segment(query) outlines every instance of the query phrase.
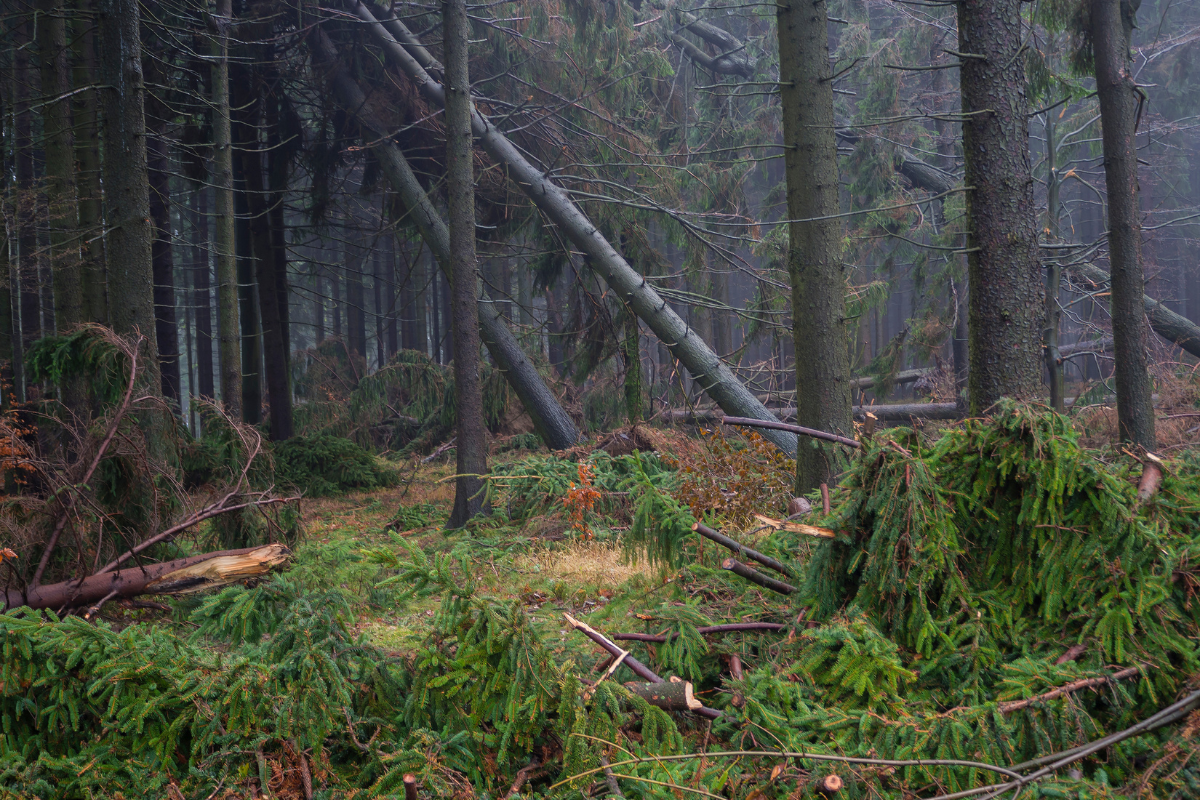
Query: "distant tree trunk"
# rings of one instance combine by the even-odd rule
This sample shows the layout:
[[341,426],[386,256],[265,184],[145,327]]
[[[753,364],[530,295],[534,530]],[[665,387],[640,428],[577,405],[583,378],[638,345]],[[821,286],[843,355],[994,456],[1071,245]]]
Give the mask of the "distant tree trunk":
[[[1118,421],[1121,439],[1152,450],[1156,447],[1155,422],[1147,357],[1148,331],[1143,303],[1144,281],[1141,246],[1138,168],[1135,141],[1139,100],[1137,87],[1129,70],[1129,38],[1139,1],[1121,0],[1091,0],[1090,29],[1103,132],[1104,161],[1108,202],[1108,230],[1112,296],[1111,300]],[[1122,5],[1132,8],[1127,20],[1122,20]]]
[[[1061,277],[1061,265],[1055,257],[1046,267],[1046,312],[1044,341],[1046,370],[1048,374],[1050,393],[1050,407],[1060,413],[1065,413],[1065,368],[1060,354],[1061,312],[1059,301]],[[1059,242],[1061,206],[1060,200],[1061,180],[1058,174],[1058,145],[1055,119],[1053,115],[1047,115],[1045,126],[1047,185],[1047,235],[1051,242]]]
[[49,206],[49,240],[53,258],[53,290],[56,327],[60,333],[70,330],[82,321],[82,296],[80,278],[75,152],[70,103],[71,78],[66,38],[66,10],[59,0],[40,0],[39,53],[43,97],[47,98],[43,113],[43,135],[46,171],[46,193]]
[[1044,290],[1038,249],[1033,188],[1028,147],[1027,111],[1021,21],[1021,0],[960,0],[958,7],[959,50],[967,56],[960,59],[965,179],[967,185],[970,359],[969,402],[971,413],[980,414],[1002,397],[1035,398],[1041,389],[1041,350]]
[[270,229],[272,262],[259,279],[260,285],[270,286],[274,293],[274,315],[269,336],[264,330],[268,348],[266,369],[271,408],[271,436],[274,441],[283,441],[295,435],[291,375],[291,324],[286,221],[284,211],[288,166],[284,157],[280,141],[278,117],[268,113],[269,132],[268,137],[269,151],[268,160],[269,196],[270,206],[268,217]]
[[242,376],[238,295],[238,280],[230,94],[229,63],[229,28],[232,23],[232,0],[216,0],[216,13],[210,21],[214,31],[212,38],[212,89],[214,153],[212,178],[215,194],[215,238],[219,348],[218,355],[222,401],[227,412],[236,420],[243,416]]
[[[846,436],[852,435],[849,338],[845,320],[846,268],[841,256],[841,225],[836,219],[791,223],[788,261],[791,284],[795,350],[806,355],[796,359],[797,423]],[[789,219],[798,220],[833,216],[838,212],[838,175],[826,6],[821,2],[777,6],[788,206]],[[797,451],[797,487],[802,492],[814,489],[841,469],[842,455],[835,446],[816,446],[817,440],[800,441]]]
[[366,220],[355,219],[355,230],[351,233],[345,272],[346,288],[346,326],[347,344],[350,351],[366,359],[367,355],[366,336],[366,311],[363,279],[367,251],[364,232],[360,229]]
[[[385,333],[386,325],[384,316],[382,274],[383,270],[383,260],[377,248],[372,255],[372,276],[375,346],[376,354],[376,369],[382,368],[386,362],[385,345]],[[386,237],[389,241],[391,237]]]
[[182,397],[174,279],[174,266],[170,209],[169,160],[165,124],[148,141],[150,193],[150,212],[155,231],[155,237],[152,248],[156,342],[159,350],[162,375],[161,387],[164,397],[179,403]]
[[385,362],[396,354],[399,346],[398,337],[398,318],[396,280],[396,242],[394,236],[388,236],[387,240],[383,279],[384,285],[384,298],[386,335],[385,356]]
[[[345,262],[348,257],[347,245],[343,241],[341,254],[343,263],[339,265],[332,265],[327,270],[329,278],[331,305],[331,323],[332,333],[335,338],[340,338],[342,334],[342,324],[341,271],[345,266]],[[345,237],[345,229],[343,228],[342,233]]]
[[[236,235],[238,316],[240,323],[240,344],[242,403],[242,420],[253,426],[262,420],[262,395],[260,318],[258,311],[255,248],[256,244],[252,230],[248,193],[243,169],[245,161],[234,157]],[[257,147],[257,142],[239,141],[235,138],[235,148]],[[260,252],[263,244],[260,240],[257,245]]]
[[[115,268],[107,270],[112,328],[121,335],[139,332],[146,337],[146,379],[156,392],[162,384],[155,336],[154,287],[152,264],[153,228],[151,224],[144,108],[145,88],[142,72],[138,0],[101,0],[98,33],[101,92],[104,126],[104,157],[103,168],[108,224],[108,259]],[[150,430],[148,439],[161,445],[165,440],[165,430]]]
[[[96,89],[75,94],[73,110],[77,169],[78,212],[82,257],[79,273],[82,320],[102,324],[109,324],[105,248],[98,109]],[[97,81],[93,17],[93,0],[77,0],[75,7],[77,14],[73,31],[75,52],[74,85],[81,88]]]
[[16,283],[13,288],[17,295],[16,309],[19,313],[18,327],[20,334],[14,350],[14,388],[17,397],[23,401],[29,398],[23,367],[24,353],[41,334],[37,268],[36,201],[33,137],[33,115],[30,101],[34,83],[34,71],[31,65],[30,48],[32,24],[27,17],[15,26],[15,47],[13,59],[14,103],[14,153],[16,184],[13,213],[17,244]]
[[624,371],[624,390],[627,419],[632,425],[644,420],[644,389],[640,345],[639,319],[628,308],[625,313],[622,352]]
[[201,397],[211,400],[215,399],[212,336],[210,262],[209,258],[210,246],[208,220],[207,188],[202,186],[194,192],[193,225],[194,248],[192,254],[193,303],[195,311],[197,379],[196,393]]
[[324,291],[324,282],[322,278],[323,269],[319,266],[314,266],[312,273],[312,281],[314,285],[314,306],[313,310],[315,330],[314,335],[314,346],[319,345],[326,337],[326,329]]
[[470,25],[465,0],[443,0],[443,28],[446,63],[446,181],[448,197],[450,259],[453,266],[451,293],[457,432],[457,473],[454,506],[447,524],[447,528],[459,528],[476,515],[489,512],[484,477],[487,472],[486,445],[480,373],[480,341],[476,295],[479,276],[475,245],[473,145],[468,57]]

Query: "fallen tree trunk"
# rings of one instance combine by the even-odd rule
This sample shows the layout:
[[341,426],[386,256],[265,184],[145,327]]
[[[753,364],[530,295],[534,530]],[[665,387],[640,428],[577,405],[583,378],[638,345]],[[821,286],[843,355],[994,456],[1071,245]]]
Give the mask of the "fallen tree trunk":
[[[892,380],[892,385],[902,385],[915,382],[926,376],[935,373],[937,368],[927,367],[899,371]],[[850,380],[851,388],[855,390],[865,390],[873,388],[877,382],[873,376],[864,376]]]
[[39,586],[26,591],[6,589],[4,611],[19,607],[35,609],[67,609],[100,604],[108,600],[151,594],[176,595],[200,592],[263,576],[290,560],[291,551],[283,545],[273,544],[260,547],[214,552],[141,567],[131,567],[94,575],[84,579]]
[[[641,274],[631,267],[572,200],[568,193],[545,176],[477,108],[472,111],[472,130],[487,153],[507,170],[509,177],[588,259],[591,266],[687,369],[697,383],[726,413],[766,420],[774,419],[770,412],[737,378],[696,332],[674,311]],[[413,54],[401,42],[415,38],[398,19],[392,18],[382,25],[362,1],[351,0],[352,7],[392,63],[408,76],[427,100],[438,108],[445,108],[445,96],[442,84],[434,80]],[[796,454],[797,442],[793,434],[772,430],[766,437],[789,454]],[[402,32],[400,42],[392,31]]]
[[692,526],[692,530],[705,537],[729,549],[736,555],[747,557],[775,571],[790,577],[795,577],[793,572],[776,559],[744,546],[735,540],[701,523],[697,522]]
[[[1168,309],[1163,303],[1143,294],[1144,308],[1154,332],[1164,339],[1194,356],[1200,358],[1200,327],[1190,320]],[[1110,284],[1110,276],[1102,269],[1090,264],[1063,265],[1066,271],[1098,288],[1102,288]]]
[[782,430],[812,438],[828,441],[857,449],[862,445],[856,440],[823,431],[787,423],[749,418],[726,416],[721,420],[723,424],[737,425],[776,430]]
[[745,44],[723,29],[704,21],[685,11],[679,10],[679,17],[684,27],[690,32],[723,51],[713,57],[675,32],[671,34],[671,38],[694,62],[715,74],[730,74],[748,78],[753,77],[755,68],[753,62],[745,50]]
[[[869,411],[881,422],[905,422],[912,419],[949,420],[958,419],[959,415],[954,404],[946,403],[909,403],[905,404],[857,405],[851,408],[855,419],[861,421],[865,418],[865,413]],[[694,423],[719,422],[727,418],[719,409],[711,408],[699,409],[667,409],[659,413],[659,417],[665,421],[676,423]],[[797,411],[795,407],[776,407],[771,410],[781,419],[794,419]],[[763,422],[774,422],[774,420],[763,420]]]
[[[450,280],[451,266],[448,227],[436,210],[398,147],[389,141],[387,128],[368,113],[365,95],[341,65],[335,47],[322,30],[316,29],[310,39],[314,52],[329,72],[329,80],[338,101],[358,122],[376,138],[372,151],[391,187],[397,194],[428,244],[443,274]],[[504,321],[497,306],[481,291],[478,298],[478,311],[480,334],[494,361],[516,393],[545,443],[552,450],[567,449],[578,442],[578,431],[573,421],[547,386]]]

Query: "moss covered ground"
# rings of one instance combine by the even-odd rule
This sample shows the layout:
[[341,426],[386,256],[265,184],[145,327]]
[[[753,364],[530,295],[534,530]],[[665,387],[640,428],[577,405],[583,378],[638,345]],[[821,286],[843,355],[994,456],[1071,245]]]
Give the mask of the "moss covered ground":
[[[1176,456],[1154,497],[1138,499],[1139,460],[1118,448],[1085,449],[1068,419],[1007,406],[990,419],[964,422],[934,434],[895,429],[875,433],[832,494],[832,508],[804,520],[838,532],[833,541],[755,528],[752,512],[785,516],[789,464],[755,438],[650,434],[659,451],[613,454],[584,447],[563,457],[521,450],[496,456],[491,500],[496,514],[456,532],[441,529],[453,498],[449,463],[402,462],[396,487],[303,501],[303,535],[290,570],[259,585],[171,603],[168,611],[107,605],[99,620],[4,614],[3,735],[0,793],[7,797],[400,797],[411,773],[422,797],[716,797],[740,800],[821,796],[834,773],[843,781],[838,798],[1200,796],[1195,720],[1186,705],[1165,725],[1103,746],[1023,786],[1008,783],[1085,744],[1120,733],[1193,694],[1200,664],[1200,471],[1186,450]],[[622,686],[636,677],[623,665],[607,675],[608,655],[567,623],[566,613],[605,633],[667,634],[664,643],[621,642],[661,676],[686,679],[719,719],[654,708]],[[751,584],[720,567],[729,553],[689,531],[698,517],[788,565],[797,591],[786,597]],[[729,622],[777,622],[781,631],[701,635],[700,627]]]

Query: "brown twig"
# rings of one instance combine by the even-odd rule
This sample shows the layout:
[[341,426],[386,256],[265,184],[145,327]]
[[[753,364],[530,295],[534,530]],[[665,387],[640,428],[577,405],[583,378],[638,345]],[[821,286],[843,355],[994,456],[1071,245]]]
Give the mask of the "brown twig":
[[[765,631],[774,632],[781,631],[787,626],[778,623],[752,622],[750,623],[734,623],[711,626],[698,627],[697,631],[702,635],[732,632],[742,632]],[[622,640],[639,641],[653,643],[663,643],[668,640],[668,636],[663,634],[618,633],[612,635],[611,639]],[[673,639],[679,634],[673,633],[669,636]]]
[[997,707],[1000,712],[1006,714],[1020,709],[1083,689],[1102,685],[1141,673],[1141,667],[1130,667],[1109,675],[1079,680],[1069,683],[1050,691],[1033,697],[1020,700],[999,703]]
[[831,514],[831,510],[830,492],[827,483],[820,483],[820,490],[822,502],[823,515],[827,517]]
[[548,767],[538,762],[532,762],[519,770],[514,781],[505,797],[508,798],[519,797],[521,788],[529,781],[544,774],[548,771]]
[[723,424],[765,428],[784,431],[832,442],[856,449],[861,447],[860,443],[856,440],[827,432],[772,420],[770,421],[750,418],[725,416],[722,420]]
[[[131,399],[136,382],[139,350],[144,337],[138,334],[133,344],[130,356],[130,377],[124,397],[87,471],[78,485],[85,486],[89,483],[115,436],[121,422],[131,406]],[[38,587],[51,556],[56,547],[60,535],[69,519],[72,510],[79,495],[75,492],[70,492],[62,513],[48,540],[29,585],[30,590]]]
[[[744,679],[744,674],[740,657],[736,654],[730,654],[728,661],[731,678],[736,681],[740,681]],[[732,701],[732,705],[736,708],[742,708],[745,704],[745,697],[739,692],[735,692]]]

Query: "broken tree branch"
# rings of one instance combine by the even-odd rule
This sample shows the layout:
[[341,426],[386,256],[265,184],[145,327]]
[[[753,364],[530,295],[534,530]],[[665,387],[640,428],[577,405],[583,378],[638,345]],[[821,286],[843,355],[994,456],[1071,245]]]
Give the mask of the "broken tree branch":
[[795,577],[794,573],[787,567],[776,559],[744,546],[735,540],[697,521],[691,529],[704,537],[725,547],[737,555],[747,557],[775,571],[790,577]]
[[[569,614],[564,613],[564,618],[569,625],[583,633],[615,657],[619,657],[625,651],[605,636],[584,623],[574,618]],[[638,660],[632,656],[626,656],[623,663],[637,675],[650,683],[664,683],[663,679]],[[719,710],[703,707],[695,709],[695,713],[710,719],[715,719],[723,715]]]
[[[786,626],[779,623],[753,622],[749,623],[733,623],[710,626],[703,626],[696,629],[700,634],[705,635],[732,632],[778,632],[784,630]],[[668,639],[668,635],[663,634],[618,633],[612,635],[611,639],[620,640],[639,641],[651,643],[665,643]],[[671,633],[670,638],[676,638],[679,633]]]
[[685,681],[668,681],[661,683],[647,683],[627,682],[623,686],[650,704],[659,708],[670,711],[695,711],[703,707],[702,703],[695,699],[692,682]]
[[836,532],[829,529],[797,522],[775,519],[759,514],[754,514],[755,518],[765,526],[780,530],[821,538],[836,538]]
[[840,444],[853,448],[860,448],[861,444],[855,440],[835,434],[782,422],[741,417],[725,416],[721,419],[722,424],[764,428],[784,431]]
[[762,587],[781,594],[789,595],[798,591],[796,587],[784,582],[773,579],[732,558],[728,558],[722,562],[722,568],[742,577]]
[[1136,675],[1142,671],[1140,667],[1130,667],[1108,675],[1080,680],[1069,683],[1048,692],[1025,699],[999,703],[997,707],[1001,713],[1006,714],[1039,703],[1083,689],[1102,685]]

